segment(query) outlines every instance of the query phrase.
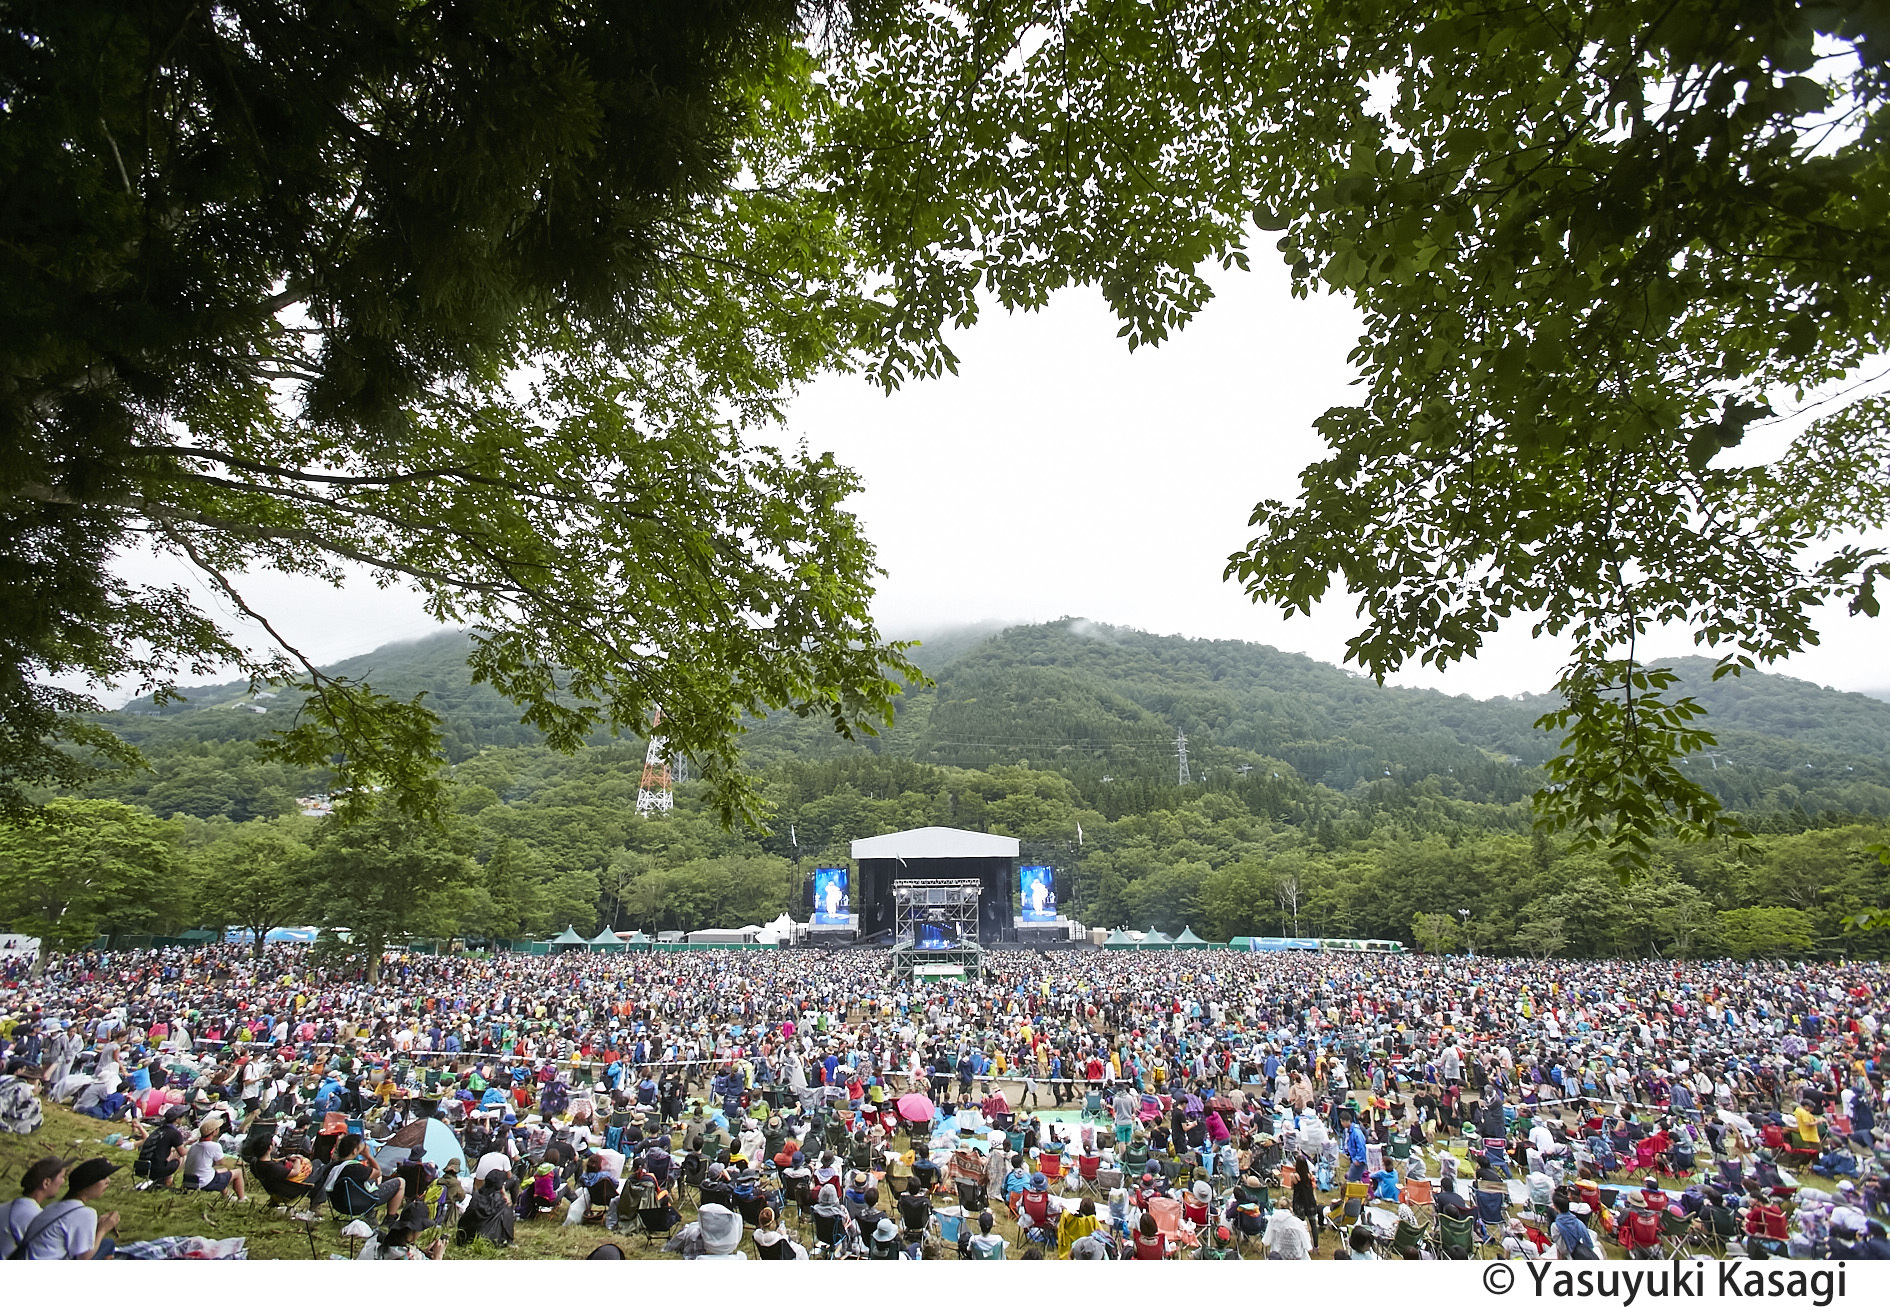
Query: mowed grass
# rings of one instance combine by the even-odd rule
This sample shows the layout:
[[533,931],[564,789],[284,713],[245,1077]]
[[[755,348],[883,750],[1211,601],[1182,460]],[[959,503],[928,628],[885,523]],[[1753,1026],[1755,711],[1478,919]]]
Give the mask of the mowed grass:
[[[122,1243],[175,1235],[195,1235],[214,1240],[242,1236],[251,1260],[303,1260],[353,1255],[360,1245],[339,1235],[346,1222],[326,1213],[313,1224],[290,1219],[252,1183],[247,1201],[237,1202],[222,1196],[167,1190],[135,1191],[131,1168],[136,1152],[108,1146],[103,1140],[118,1127],[46,1102],[42,1128],[28,1136],[0,1134],[0,1200],[17,1196],[21,1176],[33,1160],[52,1152],[70,1164],[100,1156],[122,1166],[97,1208],[121,1213],[116,1239]],[[448,1241],[446,1259],[564,1259],[585,1257],[602,1242],[616,1242],[630,1258],[664,1257],[659,1245],[638,1236],[613,1235],[597,1226],[567,1230],[554,1221],[542,1219],[518,1224],[516,1244],[503,1250],[479,1240],[463,1248]]]

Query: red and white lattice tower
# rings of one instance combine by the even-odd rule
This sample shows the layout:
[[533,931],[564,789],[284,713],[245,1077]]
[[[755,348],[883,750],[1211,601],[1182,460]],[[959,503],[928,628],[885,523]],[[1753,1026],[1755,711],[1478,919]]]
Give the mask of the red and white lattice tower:
[[665,748],[666,741],[660,732],[661,712],[659,707],[654,716],[636,806],[637,813],[646,818],[672,809],[674,801],[672,771]]

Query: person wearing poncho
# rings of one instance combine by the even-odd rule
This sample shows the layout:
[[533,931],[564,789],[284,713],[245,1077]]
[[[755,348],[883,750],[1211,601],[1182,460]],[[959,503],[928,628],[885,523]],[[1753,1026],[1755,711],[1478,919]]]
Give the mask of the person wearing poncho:
[[738,1251],[743,1234],[743,1222],[740,1215],[719,1204],[709,1203],[699,1209],[696,1220],[680,1228],[663,1247],[666,1252],[679,1252],[685,1260],[712,1259],[745,1260],[745,1255]]

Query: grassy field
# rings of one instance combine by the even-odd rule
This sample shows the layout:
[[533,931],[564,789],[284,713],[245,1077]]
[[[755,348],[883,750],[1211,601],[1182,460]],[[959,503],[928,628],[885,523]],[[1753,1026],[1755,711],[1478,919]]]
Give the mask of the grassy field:
[[[124,1166],[97,1207],[122,1214],[116,1237],[121,1243],[172,1235],[195,1235],[215,1239],[243,1236],[251,1259],[286,1260],[348,1256],[360,1246],[340,1236],[344,1222],[328,1216],[311,1225],[288,1218],[252,1185],[248,1201],[238,1203],[225,1197],[163,1190],[136,1192],[130,1168],[135,1153],[106,1146],[103,1138],[116,1127],[48,1103],[42,1128],[30,1136],[0,1134],[0,1199],[16,1196],[21,1175],[34,1159],[53,1152],[73,1164],[90,1157],[105,1157]],[[615,1237],[598,1227],[567,1230],[550,1219],[519,1223],[517,1243],[505,1250],[477,1241],[465,1248],[448,1245],[447,1259],[497,1258],[557,1259],[586,1257],[597,1245],[614,1239],[630,1258],[663,1256],[658,1246],[639,1237]]]
[[[109,1146],[103,1141],[113,1126],[46,1103],[44,1126],[31,1136],[0,1135],[0,1200],[18,1193],[19,1177],[35,1158],[55,1152],[71,1165],[90,1157],[107,1157],[122,1165],[99,1209],[120,1212],[119,1243],[172,1235],[197,1235],[218,1240],[242,1235],[251,1259],[290,1260],[351,1256],[358,1246],[340,1235],[344,1222],[327,1215],[314,1224],[292,1220],[253,1187],[247,1202],[167,1190],[138,1192],[129,1167],[136,1154]],[[640,1236],[613,1235],[597,1226],[567,1230],[552,1219],[518,1223],[516,1244],[504,1250],[479,1241],[467,1247],[447,1246],[447,1259],[582,1259],[603,1242],[616,1242],[630,1259],[665,1258],[658,1243]],[[1014,1221],[999,1207],[997,1229],[1011,1245],[1011,1257],[1022,1257],[1021,1239]],[[1329,1259],[1336,1242],[1329,1230],[1316,1257]],[[952,1250],[935,1241],[927,1255],[956,1256]],[[681,1204],[685,1220],[694,1217],[694,1206],[686,1200]],[[752,1241],[744,1237],[743,1250],[754,1257]],[[1604,1243],[1607,1256],[1619,1256],[1621,1251]],[[810,1236],[789,1222],[804,1243]],[[1259,1255],[1257,1244],[1248,1244],[1248,1256]]]

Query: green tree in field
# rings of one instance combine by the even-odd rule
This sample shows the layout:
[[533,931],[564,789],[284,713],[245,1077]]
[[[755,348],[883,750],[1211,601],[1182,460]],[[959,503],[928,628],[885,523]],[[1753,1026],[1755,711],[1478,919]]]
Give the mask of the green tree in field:
[[269,821],[253,821],[231,827],[221,838],[197,850],[194,859],[199,869],[200,921],[219,928],[232,924],[250,932],[254,957],[261,957],[269,930],[313,919],[315,884],[311,876],[311,849],[303,837],[308,818],[295,816]]
[[542,886],[544,871],[542,860],[530,849],[502,836],[478,873],[476,891],[461,921],[467,934],[512,941],[543,934],[551,926]]
[[495,939],[515,940],[541,936],[571,924],[590,935],[600,914],[598,874],[583,868],[557,871],[531,846],[502,836],[479,871],[458,927],[465,933]]
[[1211,871],[1200,887],[1200,906],[1205,926],[1200,932],[1210,940],[1223,941],[1242,935],[1263,935],[1274,933],[1267,928],[1276,920],[1275,896],[1276,878],[1265,864],[1257,861],[1242,861]]
[[173,844],[162,823],[143,811],[112,801],[61,798],[50,801],[33,821],[0,826],[0,917],[12,931],[39,937],[42,946],[34,965],[42,970],[49,953],[69,952],[89,944],[99,934],[134,930],[152,920],[163,884],[177,870]]
[[1521,924],[1513,932],[1511,939],[1512,945],[1538,961],[1557,956],[1566,946],[1565,919],[1560,917],[1535,918]]
[[327,823],[314,845],[310,874],[314,883],[314,903],[324,925],[348,931],[352,950],[365,962],[370,980],[378,980],[382,955],[387,947],[424,932],[451,935],[457,932],[457,920],[444,920],[442,910],[459,911],[476,867],[464,849],[462,837],[405,814],[392,804],[379,806],[352,822]]
[[696,859],[677,866],[648,870],[631,882],[624,895],[623,910],[630,923],[645,930],[688,930],[761,924],[775,917],[788,906],[789,864],[784,858],[759,856]]
[[1747,907],[1718,913],[1720,937],[1729,955],[1740,960],[1756,957],[1792,956],[1807,953],[1814,947],[1809,918],[1802,910],[1782,907]]
[[1427,953],[1443,953],[1450,952],[1461,943],[1463,936],[1459,923],[1454,917],[1443,913],[1416,913],[1412,918],[1411,931],[1418,948]]

